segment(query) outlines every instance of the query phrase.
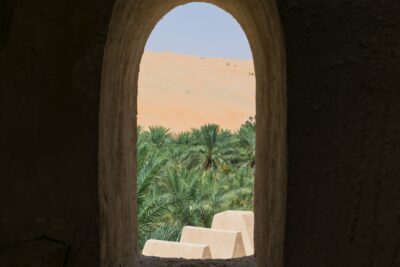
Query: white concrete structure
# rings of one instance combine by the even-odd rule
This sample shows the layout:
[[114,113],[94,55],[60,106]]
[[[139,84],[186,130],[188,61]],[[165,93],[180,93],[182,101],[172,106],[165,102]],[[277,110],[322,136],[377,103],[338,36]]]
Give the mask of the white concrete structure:
[[245,249],[246,256],[254,255],[254,213],[251,211],[232,211],[231,210],[227,211],[221,212],[214,215],[211,229],[230,230],[237,231],[241,232]]
[[200,244],[209,245],[211,251],[211,255],[213,259],[226,259],[233,258],[242,257],[246,255],[242,237],[241,233],[238,231],[231,231],[211,229],[198,227],[187,226],[183,228],[181,238],[179,242]]
[[150,239],[145,244],[142,254],[145,256],[152,256],[166,258],[174,258],[197,259],[211,259],[211,254],[209,246],[204,244],[193,244],[187,243],[156,240]]

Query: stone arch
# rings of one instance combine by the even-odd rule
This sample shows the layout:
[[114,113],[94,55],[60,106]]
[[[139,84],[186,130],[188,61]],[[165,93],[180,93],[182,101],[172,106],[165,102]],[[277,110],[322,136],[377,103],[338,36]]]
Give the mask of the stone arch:
[[[155,0],[116,0],[113,11],[104,53],[100,105],[99,138],[99,168],[100,256],[101,266],[139,266],[137,245],[136,194],[136,168],[135,164],[136,144],[137,87],[139,66],[145,44],[152,30],[160,19],[174,7],[195,1],[183,0],[159,1]],[[284,42],[277,7],[275,1],[257,0],[250,1],[236,0],[204,0],[225,10],[237,20],[246,34],[252,50],[256,76],[256,104],[257,138],[255,190],[255,257],[257,266],[283,266],[284,232],[286,192],[286,96],[285,57]]]

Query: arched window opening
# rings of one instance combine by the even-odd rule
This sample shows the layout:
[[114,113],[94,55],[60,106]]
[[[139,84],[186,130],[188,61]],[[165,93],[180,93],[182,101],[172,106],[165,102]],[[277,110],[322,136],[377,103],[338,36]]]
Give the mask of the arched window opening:
[[[109,26],[103,59],[100,104],[99,133],[99,183],[98,192],[99,198],[100,266],[201,266],[205,263],[191,260],[142,257],[139,247],[138,212],[137,201],[140,197],[137,191],[137,143],[138,79],[141,60],[147,40],[158,21],[170,11],[181,5],[193,2],[189,0],[152,1],[144,0],[127,1],[116,0]],[[257,139],[254,190],[254,257],[249,257],[231,260],[208,260],[206,264],[217,266],[270,266],[283,267],[286,191],[286,100],[285,53],[283,36],[276,2],[263,0],[245,1],[205,0],[204,2],[214,4],[231,14],[240,24],[248,39],[252,51],[256,76],[256,133]]]
[[139,237],[139,249],[147,256],[194,259],[217,259],[250,256],[254,254],[254,222],[253,203],[256,138],[255,105],[255,74],[251,51],[245,33],[231,15],[214,5],[203,3],[192,3],[177,7],[164,16],[155,27],[147,42],[141,61],[138,80],[137,153],[137,198]]

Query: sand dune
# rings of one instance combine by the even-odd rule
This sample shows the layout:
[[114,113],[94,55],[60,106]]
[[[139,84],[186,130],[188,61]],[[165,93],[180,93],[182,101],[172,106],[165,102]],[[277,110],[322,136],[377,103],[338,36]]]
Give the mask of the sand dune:
[[146,51],[143,56],[140,68],[138,87],[138,124],[144,127],[156,125],[161,125],[171,129],[171,132],[180,132],[209,123],[216,123],[227,129],[236,130],[248,118],[255,115],[255,80],[253,62],[249,60],[226,59],[220,58],[203,58],[196,56],[184,55],[166,52],[152,52]]

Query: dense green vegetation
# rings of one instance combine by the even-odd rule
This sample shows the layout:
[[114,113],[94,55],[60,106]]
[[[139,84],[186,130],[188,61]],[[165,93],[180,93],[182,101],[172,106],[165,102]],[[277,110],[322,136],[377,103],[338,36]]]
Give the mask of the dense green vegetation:
[[253,210],[253,176],[255,164],[255,124],[252,117],[241,126],[237,132],[233,133],[214,124],[209,124],[197,129],[175,135],[169,133],[168,129],[161,127],[151,127],[147,132],[139,128],[137,146],[137,191],[140,249],[144,244],[149,238],[174,241],[178,240],[182,227],[186,225],[210,227],[213,215],[218,212],[230,209],[239,210]]

